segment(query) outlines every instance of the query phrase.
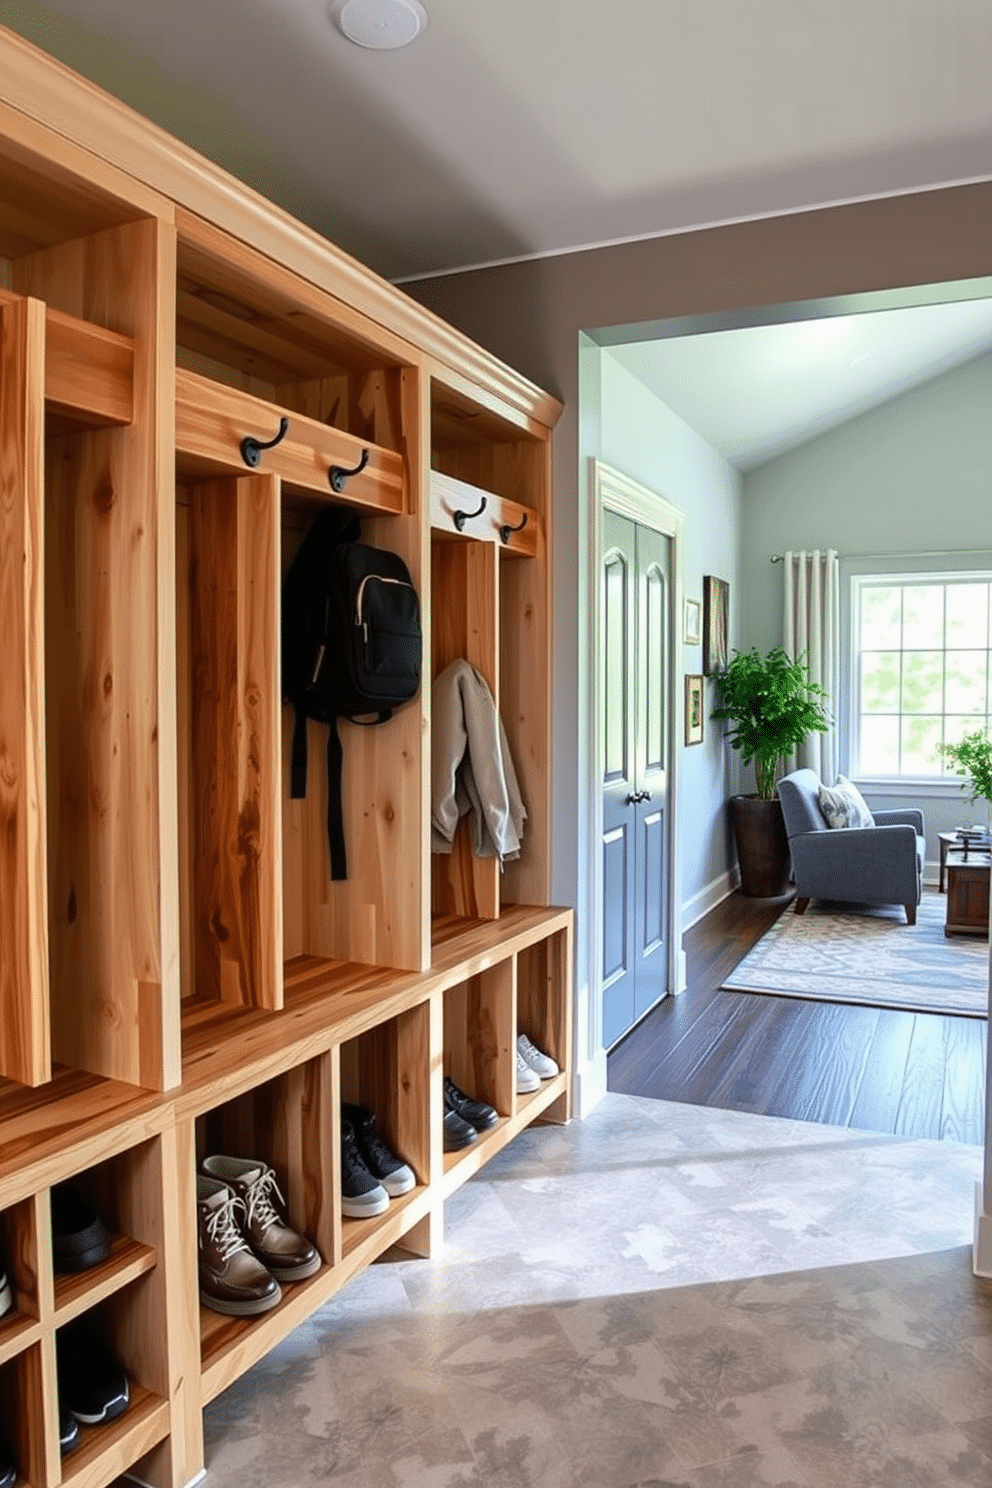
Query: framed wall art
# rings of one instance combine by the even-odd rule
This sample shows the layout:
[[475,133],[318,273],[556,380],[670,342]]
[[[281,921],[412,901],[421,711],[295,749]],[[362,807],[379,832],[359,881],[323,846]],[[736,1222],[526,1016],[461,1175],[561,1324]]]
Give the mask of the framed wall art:
[[684,601],[684,643],[690,645],[699,645],[701,638],[701,614],[702,606],[700,600],[687,598]]
[[711,575],[703,578],[703,673],[708,676],[726,670],[728,659],[729,610],[729,583]]
[[686,746],[702,743],[704,736],[704,723],[703,700],[704,679],[701,674],[685,674],[685,742]]

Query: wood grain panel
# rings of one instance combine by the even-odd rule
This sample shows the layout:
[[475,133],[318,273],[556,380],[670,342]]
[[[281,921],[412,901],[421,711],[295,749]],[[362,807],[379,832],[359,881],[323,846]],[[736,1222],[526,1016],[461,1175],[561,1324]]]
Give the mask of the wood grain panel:
[[[128,424],[133,417],[133,382],[134,346],[132,338],[120,335],[46,307],[45,315],[44,399],[47,411],[86,424]],[[20,297],[0,289],[0,307],[16,304]]]
[[[329,875],[327,832],[326,726],[309,723],[308,795],[304,801],[289,798],[292,709],[282,710],[283,783],[284,925],[286,957],[305,953],[418,971],[429,964],[428,847],[429,775],[426,756],[427,700],[424,684],[415,699],[397,710],[389,722],[369,729],[343,721],[340,725],[343,755],[342,805],[349,878],[332,884]],[[430,577],[427,534],[416,511],[402,517],[366,517],[362,524],[363,540],[399,553],[408,566],[427,623]],[[423,444],[426,422],[417,373],[397,373],[389,420],[401,419],[404,470],[418,472],[427,455]],[[284,549],[290,549],[289,535],[284,533]],[[379,424],[373,424],[373,434],[384,432]]]
[[40,1085],[50,1077],[48,906],[45,794],[45,648],[44,431],[45,315],[42,303],[22,299],[4,305],[0,314],[0,631],[4,680],[0,695],[0,939],[0,1074],[25,1084]]
[[192,487],[189,518],[192,592],[190,632],[193,877],[195,996],[271,1009],[282,1005],[282,981],[279,713],[279,479],[270,475],[256,475]]
[[[434,530],[448,535],[459,530],[454,520],[457,513],[476,513],[484,501],[484,508],[479,515],[467,519],[462,530],[465,536],[494,544],[507,557],[528,557],[543,556],[545,547],[543,523],[534,508],[508,499],[437,471],[432,471],[430,478],[430,501],[431,525]],[[511,529],[504,544],[501,531],[504,525]]]
[[14,264],[15,289],[38,294],[57,309],[135,339],[134,422],[126,428],[81,433],[55,443],[47,468],[46,541],[50,579],[46,587],[49,792],[49,902],[54,1056],[62,1062],[105,1075],[166,1089],[180,1080],[179,1020],[178,874],[174,828],[161,826],[175,811],[173,414],[170,383],[175,341],[167,294],[174,268],[174,237],[164,224],[149,219],[39,253]]
[[[287,434],[277,446],[262,452],[260,470],[278,475],[288,487],[314,492],[329,502],[342,501],[371,510],[400,513],[407,502],[402,458],[391,450],[365,444],[346,432],[294,413]],[[239,448],[245,435],[267,442],[277,434],[283,410],[238,389],[221,386],[193,372],[176,369],[176,445],[178,452],[212,472],[240,474],[247,469]],[[354,470],[367,448],[370,456],[364,469],[348,480],[344,493],[335,495],[327,477],[331,465]]]

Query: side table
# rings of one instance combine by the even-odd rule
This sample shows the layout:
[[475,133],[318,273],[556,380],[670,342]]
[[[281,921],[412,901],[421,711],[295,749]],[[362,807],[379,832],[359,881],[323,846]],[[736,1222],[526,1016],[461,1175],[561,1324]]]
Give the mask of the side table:
[[[939,890],[942,894],[945,890],[945,877],[947,856],[949,851],[963,851],[962,844],[955,831],[938,833],[939,851]],[[987,844],[970,844],[968,851],[969,860],[977,853],[989,854],[992,848]]]
[[946,860],[947,898],[945,936],[964,933],[989,935],[990,870],[991,865],[989,856],[977,856],[971,851],[966,860],[961,852],[948,852]]

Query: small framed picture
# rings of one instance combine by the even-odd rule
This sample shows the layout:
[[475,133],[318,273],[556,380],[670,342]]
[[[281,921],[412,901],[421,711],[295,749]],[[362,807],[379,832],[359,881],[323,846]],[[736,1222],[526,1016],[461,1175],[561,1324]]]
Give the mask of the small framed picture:
[[702,605],[700,600],[685,598],[684,603],[684,643],[690,645],[699,645],[701,638],[701,619]]
[[685,674],[685,742],[686,746],[702,743],[704,737],[703,678],[702,674]]
[[704,576],[703,583],[703,673],[708,676],[726,670],[728,659],[729,608],[729,586],[727,582],[713,576]]

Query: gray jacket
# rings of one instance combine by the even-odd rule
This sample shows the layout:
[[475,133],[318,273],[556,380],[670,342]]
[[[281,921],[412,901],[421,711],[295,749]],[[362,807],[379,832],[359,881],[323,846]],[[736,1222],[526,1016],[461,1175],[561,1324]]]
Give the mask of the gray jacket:
[[503,725],[485,680],[467,661],[459,660],[448,666],[434,681],[432,695],[432,853],[450,853],[459,818],[469,815],[472,849],[477,857],[497,856],[503,861],[518,858],[525,812]]

